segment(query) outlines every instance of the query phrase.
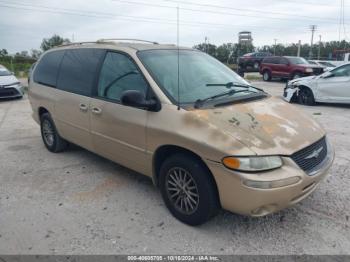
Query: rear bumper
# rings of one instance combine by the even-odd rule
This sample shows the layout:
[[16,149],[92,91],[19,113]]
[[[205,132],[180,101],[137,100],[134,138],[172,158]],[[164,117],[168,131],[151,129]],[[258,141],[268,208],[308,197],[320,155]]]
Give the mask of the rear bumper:
[[[207,163],[216,181],[219,193],[221,205],[226,210],[236,213],[257,217],[267,215],[293,205],[310,195],[317,187],[320,182],[326,175],[334,159],[334,153],[332,149],[318,169],[311,174],[307,174],[297,166],[297,165],[290,157],[282,157],[284,164],[281,168],[264,173],[254,174],[243,173],[230,170],[224,167],[221,163],[217,163],[209,161]],[[243,184],[243,180],[268,181],[285,179],[298,176],[300,179],[297,183],[287,186],[269,189],[261,189],[248,187]]]

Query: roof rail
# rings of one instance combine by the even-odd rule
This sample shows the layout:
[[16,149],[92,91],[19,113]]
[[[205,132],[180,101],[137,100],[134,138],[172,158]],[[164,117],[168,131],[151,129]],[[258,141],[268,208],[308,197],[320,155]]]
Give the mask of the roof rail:
[[92,44],[100,43],[97,41],[88,41],[84,42],[76,42],[66,43],[56,46],[57,47],[61,47],[68,46],[77,45]]
[[122,38],[112,38],[108,39],[103,39],[97,40],[97,42],[114,41],[130,41],[141,42],[148,43],[156,45],[160,44],[159,43],[154,41],[150,41],[138,39],[134,39]]

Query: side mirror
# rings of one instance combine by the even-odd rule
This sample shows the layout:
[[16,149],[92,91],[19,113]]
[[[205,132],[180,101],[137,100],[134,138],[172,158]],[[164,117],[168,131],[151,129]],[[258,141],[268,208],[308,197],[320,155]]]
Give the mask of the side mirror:
[[134,107],[141,108],[152,111],[157,111],[161,108],[159,108],[159,103],[154,99],[146,100],[143,93],[137,90],[127,90],[122,93],[121,99],[121,103],[124,105]]
[[332,77],[335,75],[331,72],[329,71],[325,71],[327,72],[323,73],[322,78],[327,78]]

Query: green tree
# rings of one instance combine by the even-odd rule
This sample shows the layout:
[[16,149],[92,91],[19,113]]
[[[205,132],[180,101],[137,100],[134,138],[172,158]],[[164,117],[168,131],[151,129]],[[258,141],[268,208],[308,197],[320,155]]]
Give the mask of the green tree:
[[35,59],[38,59],[42,53],[40,50],[35,49],[31,49],[31,57]]
[[231,43],[226,43],[219,46],[216,51],[216,58],[220,61],[224,63],[229,63],[235,48],[235,45]]
[[8,55],[8,53],[6,49],[1,49],[0,52],[0,57],[4,57]]
[[65,39],[61,37],[60,36],[55,34],[50,38],[44,38],[42,41],[41,46],[40,46],[43,51],[46,51],[56,46],[62,45],[62,44],[66,43],[70,43],[70,41],[69,39]]
[[214,57],[216,57],[216,53],[217,49],[216,45],[205,43],[200,43],[202,44],[195,45],[193,48],[209,54],[210,55]]

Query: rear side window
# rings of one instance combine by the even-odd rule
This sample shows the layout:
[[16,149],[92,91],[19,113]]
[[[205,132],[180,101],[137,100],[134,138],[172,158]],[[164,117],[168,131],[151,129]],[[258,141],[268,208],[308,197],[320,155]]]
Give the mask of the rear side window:
[[56,87],[57,76],[59,67],[60,64],[64,54],[64,53],[63,49],[62,51],[53,51],[46,54],[41,58],[35,69],[33,78],[35,82],[49,86],[54,87]]
[[57,83],[57,87],[62,90],[86,96],[90,96],[92,92],[93,87],[97,72],[97,68],[101,60],[105,50],[99,49],[91,49],[85,48],[83,49],[75,49],[66,51],[61,64]]

